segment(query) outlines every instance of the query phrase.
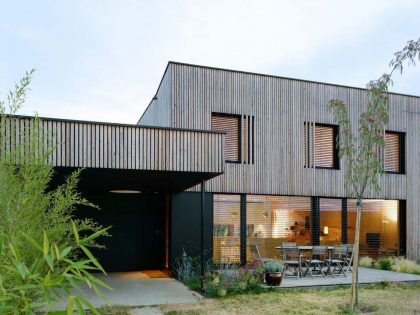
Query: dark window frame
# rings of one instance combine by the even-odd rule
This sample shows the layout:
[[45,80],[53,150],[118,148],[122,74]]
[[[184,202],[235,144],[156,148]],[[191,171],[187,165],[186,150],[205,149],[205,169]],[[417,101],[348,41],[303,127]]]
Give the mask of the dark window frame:
[[233,114],[217,112],[211,112],[211,117],[215,116],[216,117],[223,117],[236,118],[238,121],[238,160],[225,160],[226,163],[239,164],[243,163],[242,162],[242,115],[238,114]]
[[[305,168],[325,169],[336,170],[340,170],[340,165],[339,150],[338,146],[339,140],[339,125],[330,124],[324,123],[313,123],[305,121],[304,124],[314,125],[315,130],[317,126],[332,128],[333,132],[333,166],[331,167],[319,166],[315,165],[311,167],[312,166],[305,166]],[[311,152],[310,147],[310,143],[307,138],[307,143],[303,144],[306,146],[308,158],[309,158],[309,164],[314,152]],[[312,151],[316,150],[315,149],[315,143],[313,143],[313,149]]]
[[[390,130],[385,130],[385,135],[386,133],[390,134],[394,134],[398,135],[399,145],[398,155],[399,165],[399,170],[398,172],[385,170],[385,155],[384,158],[384,172],[387,174],[405,174],[406,170],[405,167],[406,163],[405,162],[406,156],[405,152],[406,142],[405,140],[406,134],[405,132],[394,131]],[[385,152],[385,148],[384,146],[384,150]]]

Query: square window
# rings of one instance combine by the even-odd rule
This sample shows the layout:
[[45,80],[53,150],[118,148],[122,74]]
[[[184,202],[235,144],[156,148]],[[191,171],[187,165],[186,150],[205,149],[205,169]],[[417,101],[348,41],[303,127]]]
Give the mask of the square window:
[[324,168],[339,169],[339,162],[337,145],[338,126],[334,125],[318,124],[305,122],[304,127],[304,163],[305,167],[314,168]]
[[211,122],[211,129],[215,131],[220,131],[226,133],[225,142],[225,160],[229,162],[240,163],[240,145],[241,139],[240,135],[241,123],[241,116],[237,115],[223,114],[216,113],[212,113]]

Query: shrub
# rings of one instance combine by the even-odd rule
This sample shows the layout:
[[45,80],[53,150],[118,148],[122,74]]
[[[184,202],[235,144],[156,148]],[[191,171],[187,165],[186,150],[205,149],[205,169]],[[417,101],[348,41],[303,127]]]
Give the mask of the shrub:
[[204,287],[206,295],[213,297],[222,297],[228,295],[234,295],[252,292],[257,294],[263,290],[261,287],[262,279],[261,275],[253,269],[246,268],[242,268],[236,265],[224,265],[221,270],[215,271],[207,274]]
[[387,257],[382,257],[384,258],[379,258],[377,261],[377,268],[382,270],[386,270],[390,271],[392,268],[392,261],[391,259]]
[[407,259],[403,257],[396,257],[392,258],[392,270],[398,272],[409,273],[416,274],[420,275],[420,265],[418,264],[414,261]]
[[[49,187],[54,174],[54,168],[47,164],[53,148],[44,146],[48,141],[41,136],[48,137],[43,132],[39,119],[36,117],[19,132],[25,135],[25,141],[19,143],[17,138],[10,141],[9,135],[15,135],[14,126],[19,125],[19,117],[15,116],[24,103],[33,72],[32,70],[24,76],[7,95],[7,101],[0,101],[0,261],[0,314],[33,314],[52,307],[59,298],[59,293],[68,293],[68,313],[72,312],[76,308],[82,314],[81,306],[91,307],[90,303],[84,299],[82,293],[78,296],[70,293],[70,289],[80,290],[79,283],[84,282],[90,286],[103,298],[98,286],[107,286],[90,274],[91,272],[104,271],[91,253],[88,247],[99,246],[95,240],[101,235],[105,235],[106,231],[90,219],[76,219],[73,213],[78,205],[94,206],[80,195],[76,190],[81,170],[74,171],[60,187]],[[9,142],[14,142],[15,146],[5,145]]]
[[373,263],[374,261],[371,257],[367,256],[364,256],[360,258],[359,262],[359,266],[367,268],[371,268],[373,267]]
[[285,268],[284,264],[282,262],[275,260],[270,260],[272,261],[268,261],[264,266],[265,273],[266,272],[270,273],[279,272],[283,272]]

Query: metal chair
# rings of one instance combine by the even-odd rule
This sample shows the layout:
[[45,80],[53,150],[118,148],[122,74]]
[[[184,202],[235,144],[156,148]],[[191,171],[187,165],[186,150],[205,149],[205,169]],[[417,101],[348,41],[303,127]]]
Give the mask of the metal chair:
[[[321,276],[325,277],[325,272],[324,274],[323,268],[326,264],[326,259],[328,259],[328,247],[326,246],[313,246],[311,254],[309,259],[305,261],[306,269],[304,276],[306,276],[308,272],[310,273],[311,277],[314,277],[314,272],[318,272],[317,276]],[[310,269],[313,268],[312,270]]]
[[[286,268],[285,276],[294,277],[300,278],[302,274],[302,270],[301,257],[298,246],[283,246],[281,247],[283,262]],[[288,275],[287,270],[287,269],[292,268],[293,268],[293,272],[292,273]],[[297,274],[295,277],[295,267],[297,270]]]
[[[346,264],[347,249],[347,245],[338,245],[333,248],[330,257],[329,256],[327,260],[326,258],[327,268],[328,266],[326,273],[330,272],[333,277],[338,269],[338,275],[343,274],[347,278],[344,268]],[[334,267],[334,269],[331,268]]]
[[274,259],[267,258],[263,258],[261,255],[257,244],[251,244],[249,245],[251,254],[254,261],[259,262],[264,266],[266,262],[271,261]]

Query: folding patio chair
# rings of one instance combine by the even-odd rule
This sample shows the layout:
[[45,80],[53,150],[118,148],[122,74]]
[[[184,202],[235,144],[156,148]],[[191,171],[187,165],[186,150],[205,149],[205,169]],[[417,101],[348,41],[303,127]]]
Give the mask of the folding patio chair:
[[330,272],[333,277],[334,277],[336,271],[338,271],[338,275],[343,274],[347,278],[344,268],[346,264],[347,246],[348,245],[337,245],[339,246],[334,246],[334,247],[331,252],[329,257],[325,260],[327,264],[327,269],[326,273]]
[[[301,278],[302,270],[301,257],[299,252],[299,248],[296,246],[283,246],[281,247],[283,262],[286,268],[285,276]],[[289,275],[287,271],[289,268],[293,268],[293,272]],[[295,272],[295,267],[297,270],[297,274],[298,275],[294,276]]]
[[[317,272],[317,276],[321,276],[325,277],[325,274],[322,268],[326,266],[326,259],[328,259],[328,247],[326,246],[313,246],[309,259],[305,260],[306,270],[303,276],[306,276],[309,270],[311,277],[314,277],[314,272]],[[310,269],[313,268],[312,270]]]
[[274,259],[267,258],[263,258],[261,255],[257,244],[251,244],[249,245],[252,257],[254,261],[259,262],[264,266],[268,261],[272,261]]

